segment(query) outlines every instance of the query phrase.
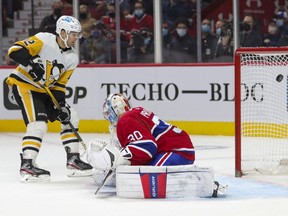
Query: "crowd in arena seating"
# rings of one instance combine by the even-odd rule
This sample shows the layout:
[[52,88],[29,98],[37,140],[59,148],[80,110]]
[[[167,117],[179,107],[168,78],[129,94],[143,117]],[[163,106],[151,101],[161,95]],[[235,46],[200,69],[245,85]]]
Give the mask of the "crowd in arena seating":
[[[203,18],[201,24],[201,48],[200,53],[197,47],[197,41],[195,28],[196,10],[196,0],[161,0],[163,15],[162,25],[163,63],[185,63],[208,62],[232,62],[234,52],[233,29],[233,23],[229,20],[217,20],[212,23],[210,19]],[[111,0],[79,0],[79,20],[83,29],[83,37],[80,41],[80,61],[84,64],[102,64],[117,63],[116,58],[116,32],[115,3]],[[122,0],[120,4],[120,50],[121,63],[154,63],[153,8],[153,0]],[[282,8],[272,17],[266,32],[261,32],[260,22],[250,15],[243,17],[240,26],[240,47],[279,46],[284,46],[288,45],[288,18],[286,10]],[[60,14],[72,15],[72,0],[54,1],[52,8],[53,13],[42,20],[39,30],[44,31],[53,32],[56,21]],[[204,8],[210,4],[212,0],[201,0],[201,7]]]

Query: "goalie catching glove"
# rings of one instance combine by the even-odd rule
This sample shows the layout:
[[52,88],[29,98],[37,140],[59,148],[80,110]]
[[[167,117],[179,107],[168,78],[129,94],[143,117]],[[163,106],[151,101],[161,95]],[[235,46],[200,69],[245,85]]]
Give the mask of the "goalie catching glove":
[[29,65],[31,68],[28,73],[32,78],[34,82],[36,82],[40,81],[43,77],[45,73],[44,66],[42,61],[39,55],[35,55],[37,56],[33,56],[29,61]]
[[71,112],[69,108],[69,105],[64,102],[60,102],[59,104],[61,108],[60,107],[59,113],[57,117],[57,118],[62,124],[66,124],[70,121],[71,115],[70,117],[71,113]]
[[[87,161],[96,169],[104,171],[112,169],[113,170],[117,168],[117,166],[124,165],[130,165],[130,161],[128,159],[130,158],[124,158],[119,149],[112,144],[102,140],[93,140],[89,142],[87,152]],[[125,154],[127,153],[126,151]]]

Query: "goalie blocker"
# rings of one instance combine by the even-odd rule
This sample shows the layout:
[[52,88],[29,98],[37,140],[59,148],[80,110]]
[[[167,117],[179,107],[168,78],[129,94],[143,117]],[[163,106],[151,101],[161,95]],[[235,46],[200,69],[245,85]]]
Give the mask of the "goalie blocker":
[[214,172],[212,168],[200,167],[193,165],[183,165],[179,166],[164,166],[160,167],[150,166],[118,166],[116,170],[116,191],[118,197],[127,198],[171,198],[194,197],[216,197],[219,195],[223,195],[226,188],[214,182]]

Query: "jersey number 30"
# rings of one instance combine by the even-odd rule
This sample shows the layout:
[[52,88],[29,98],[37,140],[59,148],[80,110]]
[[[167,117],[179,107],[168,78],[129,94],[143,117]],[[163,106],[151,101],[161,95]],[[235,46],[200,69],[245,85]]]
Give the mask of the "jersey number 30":
[[139,131],[134,131],[133,133],[128,135],[128,139],[132,142],[132,141],[141,140],[143,136],[142,135]]

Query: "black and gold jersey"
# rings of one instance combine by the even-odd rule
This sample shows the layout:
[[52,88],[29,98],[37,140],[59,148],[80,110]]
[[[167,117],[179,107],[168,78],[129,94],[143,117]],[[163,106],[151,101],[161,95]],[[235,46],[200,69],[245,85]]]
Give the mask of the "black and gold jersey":
[[[19,51],[19,49],[26,49],[31,56],[39,55],[43,62],[45,70],[44,78],[43,83],[44,81],[50,90],[56,90],[60,91],[65,92],[65,86],[79,62],[78,57],[73,47],[65,50],[60,48],[56,40],[56,35],[49,33],[39,33],[24,40],[18,41],[8,50],[8,55],[11,55],[11,53]],[[41,86],[32,79],[28,72],[31,68],[29,65],[25,66],[21,63],[10,75],[7,80],[8,85],[13,85],[15,84],[22,88],[26,88],[38,92],[45,92]]]

